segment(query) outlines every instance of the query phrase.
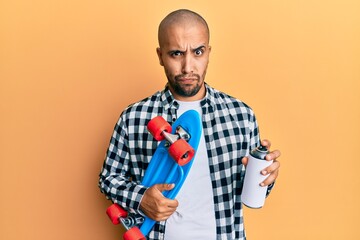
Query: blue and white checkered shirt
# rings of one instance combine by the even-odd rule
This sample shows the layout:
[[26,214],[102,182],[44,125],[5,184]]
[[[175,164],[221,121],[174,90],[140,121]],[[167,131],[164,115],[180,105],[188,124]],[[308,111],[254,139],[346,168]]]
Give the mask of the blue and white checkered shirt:
[[[213,88],[206,84],[207,93],[201,104],[203,113],[202,120],[209,161],[209,165],[215,206],[216,227],[217,239],[245,239],[245,234],[243,222],[243,214],[240,196],[242,191],[243,180],[245,169],[241,161],[243,157],[248,155],[250,150],[258,146],[260,141],[257,122],[251,108],[242,102]],[[151,158],[155,151],[158,143],[148,132],[146,128],[148,122],[153,118],[160,115],[170,123],[174,122],[177,117],[177,110],[179,106],[167,86],[164,90],[126,108],[120,117],[115,127],[100,176],[99,186],[102,192],[111,200],[132,212],[139,212],[140,202],[144,193],[147,188],[141,185],[141,181]],[[166,222],[156,223],[147,239],[163,239]]]

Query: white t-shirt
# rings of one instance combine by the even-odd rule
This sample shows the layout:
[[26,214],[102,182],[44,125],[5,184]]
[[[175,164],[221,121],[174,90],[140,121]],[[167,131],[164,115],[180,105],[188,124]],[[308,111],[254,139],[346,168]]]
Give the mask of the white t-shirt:
[[[208,159],[207,151],[205,142],[204,133],[202,132],[198,149],[193,164],[187,177],[183,185],[176,198],[180,203],[175,213],[166,221],[165,240],[179,240],[190,239],[209,240],[216,239],[216,226],[213,196]],[[185,102],[177,101],[180,106],[178,110],[178,117],[187,110],[197,110],[202,117],[200,101],[190,102]]]

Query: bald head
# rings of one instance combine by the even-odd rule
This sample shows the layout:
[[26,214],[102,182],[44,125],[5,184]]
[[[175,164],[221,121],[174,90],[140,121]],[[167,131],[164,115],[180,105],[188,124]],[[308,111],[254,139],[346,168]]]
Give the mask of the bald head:
[[196,26],[203,27],[207,34],[208,42],[209,42],[210,35],[209,30],[207,23],[204,18],[199,15],[198,13],[185,9],[181,9],[173,12],[172,12],[165,17],[161,22],[158,29],[158,36],[159,46],[161,47],[163,44],[166,33],[169,28],[176,26],[181,26],[185,28],[188,27]]

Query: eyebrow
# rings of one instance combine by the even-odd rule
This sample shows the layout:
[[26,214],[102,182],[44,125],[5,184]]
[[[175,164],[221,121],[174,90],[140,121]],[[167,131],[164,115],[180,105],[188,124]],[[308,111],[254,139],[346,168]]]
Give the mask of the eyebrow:
[[198,50],[200,50],[204,48],[207,48],[203,45],[200,46],[192,50],[194,52]]
[[[194,52],[201,49],[206,48],[206,46],[204,45],[202,45],[193,49],[190,50],[193,52]],[[183,53],[187,51],[181,51],[183,50],[174,49],[176,50],[172,50],[168,51],[168,54],[171,54],[175,52],[179,52]]]

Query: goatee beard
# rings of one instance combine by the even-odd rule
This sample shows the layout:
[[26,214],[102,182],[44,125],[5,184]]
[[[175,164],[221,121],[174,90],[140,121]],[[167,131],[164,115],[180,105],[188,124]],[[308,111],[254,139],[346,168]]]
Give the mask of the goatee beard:
[[176,94],[177,94],[184,97],[190,97],[194,96],[200,91],[201,87],[200,81],[200,77],[198,74],[195,74],[190,76],[191,77],[192,78],[196,78],[196,85],[193,87],[181,86],[183,85],[179,84],[177,80],[180,78],[190,77],[188,76],[183,75],[179,75],[175,76],[174,81],[168,80],[169,84]]

